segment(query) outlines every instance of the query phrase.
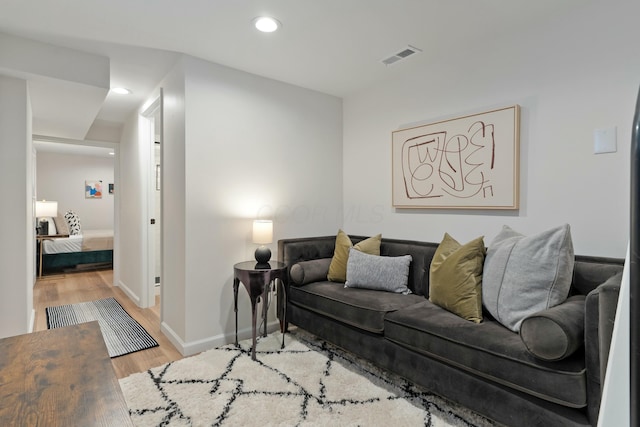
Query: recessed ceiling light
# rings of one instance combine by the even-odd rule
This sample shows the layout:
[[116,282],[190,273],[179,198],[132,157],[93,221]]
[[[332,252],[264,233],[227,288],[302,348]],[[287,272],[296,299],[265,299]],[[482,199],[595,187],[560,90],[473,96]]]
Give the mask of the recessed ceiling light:
[[258,17],[253,20],[254,25],[259,31],[264,32],[268,32],[268,33],[276,31],[280,26],[281,28],[281,23],[277,20],[273,18],[269,17]]
[[114,87],[116,88],[111,88],[112,91],[118,94],[127,95],[132,93],[132,91],[126,88],[120,87]]
[[115,154],[115,152],[109,152],[108,154],[112,156],[116,155]]

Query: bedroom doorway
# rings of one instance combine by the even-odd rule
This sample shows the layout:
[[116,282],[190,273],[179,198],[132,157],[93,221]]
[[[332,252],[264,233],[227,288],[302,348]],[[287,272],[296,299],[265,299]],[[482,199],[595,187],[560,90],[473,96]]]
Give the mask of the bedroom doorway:
[[[33,164],[34,186],[34,199],[54,201],[57,207],[56,218],[49,222],[49,234],[64,234],[70,231],[51,229],[51,222],[55,224],[69,211],[73,211],[79,220],[79,234],[68,238],[44,239],[48,246],[43,243],[36,248],[37,263],[45,264],[35,272],[34,278],[40,279],[48,275],[70,274],[82,271],[114,269],[114,281],[118,272],[117,257],[113,255],[118,233],[118,225],[115,219],[115,214],[119,201],[118,194],[112,190],[118,183],[118,144],[105,141],[83,140],[76,140],[38,135],[33,135],[33,143],[35,160]],[[87,181],[95,183],[99,193],[87,196]]]

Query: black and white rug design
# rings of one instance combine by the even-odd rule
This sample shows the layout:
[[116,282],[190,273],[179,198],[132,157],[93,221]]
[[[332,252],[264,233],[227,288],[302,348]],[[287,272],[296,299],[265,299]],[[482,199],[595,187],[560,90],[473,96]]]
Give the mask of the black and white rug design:
[[295,331],[286,335],[285,349],[280,349],[281,335],[277,332],[259,340],[257,347],[257,361],[252,361],[250,356],[251,340],[243,341],[239,347],[229,345],[121,379],[120,383],[135,426],[362,426],[493,426],[491,422],[465,409],[451,404],[402,380],[381,372],[367,363],[302,331]]
[[115,357],[158,346],[155,340],[136,320],[132,318],[113,297],[94,301],[46,308],[47,322],[48,329],[52,329],[98,320],[110,357]]

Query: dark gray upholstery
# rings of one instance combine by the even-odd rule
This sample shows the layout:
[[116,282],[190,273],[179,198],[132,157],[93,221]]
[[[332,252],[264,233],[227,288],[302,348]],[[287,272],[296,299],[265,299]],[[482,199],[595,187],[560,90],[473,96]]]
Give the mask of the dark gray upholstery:
[[327,279],[327,275],[331,261],[331,258],[323,258],[309,261],[302,261],[291,266],[290,271],[290,277],[294,284],[298,285],[302,285],[318,281],[323,281]]
[[331,282],[326,281],[313,283],[303,286],[290,288],[290,300],[303,307],[320,314],[373,333],[382,333],[384,328],[384,319],[387,313],[422,302],[424,297],[411,294],[407,295],[382,291],[363,289],[346,288],[340,283]]
[[583,346],[584,340],[584,317],[585,295],[575,295],[568,298],[565,302],[558,305],[531,315],[524,319],[521,325],[520,336],[528,351],[535,357],[548,361],[555,361],[564,359]]
[[[413,261],[410,266],[409,285],[414,295],[401,295],[363,289],[346,289],[339,284],[323,281],[288,288],[287,321],[359,355],[434,392],[506,425],[521,426],[583,426],[596,425],[603,377],[606,364],[621,277],[623,260],[576,256],[570,295],[583,295],[570,301],[584,299],[584,344],[569,356],[559,361],[547,361],[534,357],[528,350],[519,335],[501,326],[488,315],[482,324],[467,322],[427,301],[429,285],[429,267],[438,243],[382,239],[381,255],[388,256],[412,255]],[[292,267],[298,262],[332,257],[336,236],[279,240],[279,259]],[[350,236],[354,244],[366,237]]]
[[441,360],[477,375],[537,396],[543,396],[547,400],[567,406],[579,408],[586,406],[586,381],[584,369],[584,356],[580,354],[557,363],[545,362],[535,358],[528,352],[520,337],[494,320],[486,320],[479,324],[468,321],[435,305],[429,301],[424,302],[387,315],[384,332],[386,338],[415,351]]

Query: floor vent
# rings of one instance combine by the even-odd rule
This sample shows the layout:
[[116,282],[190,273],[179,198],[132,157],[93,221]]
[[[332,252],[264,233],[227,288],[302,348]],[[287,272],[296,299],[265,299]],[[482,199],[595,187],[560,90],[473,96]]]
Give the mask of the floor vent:
[[407,47],[391,56],[387,58],[382,60],[382,63],[386,65],[391,65],[408,57],[417,53],[421,52],[421,49],[408,45]]

